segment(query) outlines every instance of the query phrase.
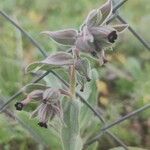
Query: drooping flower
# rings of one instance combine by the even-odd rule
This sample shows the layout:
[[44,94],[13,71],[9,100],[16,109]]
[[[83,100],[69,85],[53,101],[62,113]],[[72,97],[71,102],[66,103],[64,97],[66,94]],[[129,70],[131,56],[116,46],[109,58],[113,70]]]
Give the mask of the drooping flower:
[[70,45],[73,51],[78,51],[74,53],[79,55],[79,52],[89,53],[93,56],[98,58],[101,65],[108,61],[105,57],[105,50],[108,48],[112,47],[116,40],[117,40],[119,33],[120,33],[125,30],[128,26],[127,24],[116,25],[114,26],[106,25],[106,23],[112,14],[112,1],[108,0],[106,3],[99,8],[98,9],[94,9],[89,13],[84,22],[81,26],[79,31],[72,29],[68,29],[56,31],[44,31],[45,34],[49,35],[52,39],[58,43],[65,45]]
[[108,0],[103,6],[98,9],[95,9],[90,12],[81,28],[80,29],[80,37],[77,38],[76,43],[76,47],[82,52],[90,53],[92,56],[100,58],[99,59],[99,61],[101,65],[108,61],[107,60],[105,57],[105,50],[113,45],[117,39],[119,34],[120,33],[125,30],[128,26],[127,24],[116,25],[114,26],[106,25],[107,20],[108,20],[112,13],[112,1],[110,0]]
[[90,77],[90,73],[91,69],[90,64],[88,60],[89,59],[87,59],[83,57],[81,58],[77,58],[77,60],[75,62],[75,68],[77,71],[77,79],[78,83],[82,86],[81,87],[80,91],[84,91],[84,86],[86,82],[90,82],[91,81]]
[[40,105],[31,113],[31,117],[34,118],[34,117],[38,117],[39,121],[38,125],[42,127],[47,128],[47,126],[48,120],[52,120],[55,116],[58,116],[63,123],[63,113],[60,101],[61,97],[61,95],[70,96],[69,92],[66,91],[62,89],[46,88],[48,89],[42,90],[35,90],[28,94],[27,98],[20,102],[18,102],[15,104],[16,110],[17,110],[21,111],[24,107],[25,106],[31,102],[32,100],[39,101],[40,103]]
[[61,120],[62,122],[63,118],[63,113],[60,102],[59,101],[59,100],[54,101],[56,102],[50,103],[41,103],[39,107],[33,112],[32,112],[31,116],[32,118],[37,117],[38,117],[39,121],[38,125],[42,127],[47,128],[47,126],[48,120],[52,120],[55,116],[58,116]]
[[43,90],[36,90],[28,94],[27,98],[20,102],[18,102],[15,104],[16,110],[17,110],[21,111],[23,108],[25,106],[33,100],[39,101],[42,100],[43,92]]

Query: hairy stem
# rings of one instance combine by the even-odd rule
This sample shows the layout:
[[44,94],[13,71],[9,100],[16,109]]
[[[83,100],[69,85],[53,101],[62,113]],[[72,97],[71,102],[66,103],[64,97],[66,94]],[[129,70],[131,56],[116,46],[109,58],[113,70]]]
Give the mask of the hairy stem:
[[76,87],[76,73],[75,66],[74,65],[70,67],[70,91],[73,99],[74,99],[76,94],[76,89],[75,91]]

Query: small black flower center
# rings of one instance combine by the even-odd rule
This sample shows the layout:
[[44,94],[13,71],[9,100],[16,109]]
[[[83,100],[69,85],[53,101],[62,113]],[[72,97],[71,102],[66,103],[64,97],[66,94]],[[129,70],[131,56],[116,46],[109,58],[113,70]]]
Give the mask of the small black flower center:
[[47,128],[47,124],[43,122],[39,122],[38,125],[41,127]]
[[17,110],[21,111],[22,110],[24,106],[21,102],[17,102],[15,105],[16,109]]
[[47,100],[45,99],[43,99],[43,103],[46,104],[47,102]]
[[108,41],[112,43],[114,43],[118,36],[117,35],[116,31],[112,31],[108,36]]
[[89,82],[92,80],[87,76],[86,75],[86,80]]
[[94,58],[95,57],[97,56],[97,53],[94,51],[92,51],[91,54]]

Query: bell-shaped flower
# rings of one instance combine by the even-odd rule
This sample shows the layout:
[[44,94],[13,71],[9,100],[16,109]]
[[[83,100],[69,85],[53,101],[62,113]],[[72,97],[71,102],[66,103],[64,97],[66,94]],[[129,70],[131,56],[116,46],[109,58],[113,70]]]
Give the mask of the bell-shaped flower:
[[109,26],[104,26],[100,27],[94,27],[90,29],[89,29],[94,38],[94,43],[96,52],[97,51],[99,51],[104,48],[107,47],[111,46],[116,40],[118,36],[117,33],[117,31],[113,28]]
[[85,32],[82,32],[79,34],[75,44],[76,48],[77,49],[82,52],[89,53],[93,51],[94,51],[95,47],[94,46],[94,42],[93,44],[94,39],[93,35],[86,29],[86,30],[83,31]]
[[[35,90],[31,92],[28,94],[27,98],[20,102],[18,102],[15,104],[16,110],[17,110],[21,111],[25,105],[26,106],[29,102],[30,104],[31,100],[35,100],[40,102],[40,105],[31,113],[31,117],[34,118],[34,117],[38,117],[39,121],[38,125],[42,127],[47,128],[47,122],[52,119],[56,116],[58,116],[61,121],[63,122],[63,113],[60,101],[61,95],[70,96],[70,93],[67,91],[62,89],[48,88],[47,87],[43,90]],[[31,86],[29,86],[29,91],[31,88]],[[32,87],[34,87],[33,85]],[[41,86],[40,87],[41,89]]]
[[[92,56],[97,57],[98,57],[101,65],[103,65],[103,63],[107,61],[105,57],[105,52],[104,50],[110,47],[114,44],[118,37],[118,35],[128,27],[128,25],[124,24],[120,25],[110,26],[106,26],[92,27],[88,29],[85,27],[84,26],[82,33],[83,31],[81,38],[80,36],[79,42],[77,39],[76,45],[77,49],[81,50],[79,51],[90,53]],[[91,40],[92,38],[90,37],[93,37],[93,40]]]
[[21,111],[23,108],[25,106],[33,100],[39,101],[42,100],[43,96],[43,90],[36,90],[28,94],[27,98],[20,102],[18,102],[15,104],[16,110],[17,110]]
[[31,116],[32,118],[37,117],[38,117],[39,121],[38,125],[42,127],[47,128],[47,124],[49,120],[51,120],[56,116],[58,116],[62,121],[63,119],[63,113],[60,102],[59,101],[59,100],[54,101],[56,102],[50,103],[43,103],[33,112],[32,112]]
[[61,95],[60,91],[57,89],[51,88],[49,88],[45,90],[43,94],[43,99],[44,103],[50,103],[55,102],[55,101],[60,99]]

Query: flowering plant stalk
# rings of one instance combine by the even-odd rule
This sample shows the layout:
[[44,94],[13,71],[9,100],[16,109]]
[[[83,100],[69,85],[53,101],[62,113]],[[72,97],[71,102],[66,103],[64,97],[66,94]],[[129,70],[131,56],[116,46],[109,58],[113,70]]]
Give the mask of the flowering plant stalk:
[[[31,118],[38,117],[39,121],[38,125],[44,128],[48,128],[49,120],[51,121],[57,116],[61,122],[61,137],[63,145],[63,150],[81,150],[83,146],[83,141],[80,134],[80,121],[79,121],[81,105],[75,93],[77,84],[81,85],[80,86],[80,91],[83,92],[86,82],[90,82],[92,80],[91,73],[92,69],[89,60],[81,55],[82,53],[86,53],[92,56],[99,62],[100,66],[105,64],[107,61],[105,54],[106,50],[112,47],[115,42],[118,38],[118,35],[123,31],[129,26],[127,24],[115,25],[111,26],[106,24],[107,20],[109,19],[112,14],[112,4],[111,0],[109,0],[103,5],[97,9],[92,10],[88,15],[83,23],[78,30],[73,29],[69,29],[54,31],[45,31],[41,34],[46,34],[52,39],[59,44],[66,45],[70,47],[70,48],[66,50],[68,52],[58,52],[54,54],[49,55],[45,60],[35,62],[29,65],[26,69],[27,73],[42,71],[48,71],[52,69],[57,69],[62,68],[67,71],[69,76],[70,82],[70,88],[55,88],[40,84],[33,84],[26,87],[24,91],[28,96],[22,101],[15,104],[16,109],[20,111],[26,107],[30,102],[34,101],[38,103],[38,107],[31,113]],[[66,101],[61,101],[64,96],[66,97]]]

